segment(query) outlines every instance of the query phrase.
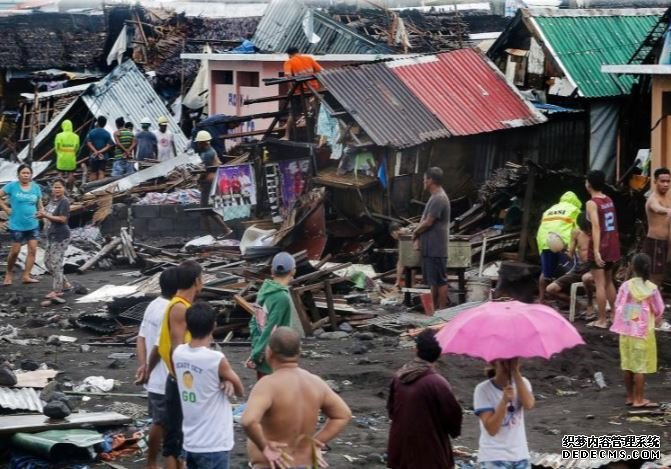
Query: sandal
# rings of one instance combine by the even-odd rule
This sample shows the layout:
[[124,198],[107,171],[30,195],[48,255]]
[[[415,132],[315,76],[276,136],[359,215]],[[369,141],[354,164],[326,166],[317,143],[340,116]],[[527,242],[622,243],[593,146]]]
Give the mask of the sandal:
[[593,321],[592,321],[586,324],[586,327],[590,328],[594,328],[606,330],[609,328],[608,323],[608,321],[606,321],[606,324],[602,326],[603,325],[599,325],[597,320]]

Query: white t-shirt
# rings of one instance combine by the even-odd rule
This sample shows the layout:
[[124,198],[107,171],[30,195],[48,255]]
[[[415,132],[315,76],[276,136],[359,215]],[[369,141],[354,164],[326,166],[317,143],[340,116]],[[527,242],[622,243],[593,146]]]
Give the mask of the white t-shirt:
[[[158,297],[151,302],[147,307],[139,330],[139,336],[145,338],[147,353],[147,362],[154,346],[158,345],[158,341],[163,320],[169,301],[162,297]],[[145,388],[149,392],[157,394],[164,395],[168,371],[162,360],[160,360],[151,373]]]
[[192,347],[187,344],[182,344],[175,349],[173,355],[176,377],[180,393],[183,416],[183,423],[182,427],[184,438],[183,448],[188,452],[202,453],[230,451],[234,445],[233,417],[231,404],[225,394],[220,388],[219,365],[224,358],[223,354],[205,347]]
[[164,133],[159,130],[154,132],[157,140],[157,146],[158,152],[157,157],[159,161],[165,161],[170,159],[175,156],[173,146],[174,137],[171,131],[167,130]]
[[[503,424],[496,435],[492,436],[488,433],[480,419],[480,434],[478,456],[478,462],[497,461],[506,461],[513,462],[530,458],[527,442],[524,419],[524,411],[513,383],[516,395],[513,412],[507,411]],[[494,412],[503,396],[503,391],[490,379],[479,384],[474,390],[474,414],[479,417],[481,413],[489,411]],[[532,389],[531,385],[527,379],[522,378],[530,393]]]

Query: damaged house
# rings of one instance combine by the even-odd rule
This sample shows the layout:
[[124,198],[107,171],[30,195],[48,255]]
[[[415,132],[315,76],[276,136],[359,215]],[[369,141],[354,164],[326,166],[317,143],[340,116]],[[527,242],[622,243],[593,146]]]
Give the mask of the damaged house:
[[[585,142],[581,155],[587,163],[584,167],[604,170],[613,176],[632,162],[639,147],[640,101],[634,77],[610,75],[601,71],[601,65],[626,63],[659,21],[665,10],[645,8],[631,9],[595,9],[591,10],[571,9],[520,9],[506,29],[488,51],[488,55],[505,74],[508,81],[523,90],[529,91],[538,101],[575,109],[583,109],[584,113],[574,115],[575,123],[584,127]],[[622,159],[621,165],[616,164],[617,159]]]

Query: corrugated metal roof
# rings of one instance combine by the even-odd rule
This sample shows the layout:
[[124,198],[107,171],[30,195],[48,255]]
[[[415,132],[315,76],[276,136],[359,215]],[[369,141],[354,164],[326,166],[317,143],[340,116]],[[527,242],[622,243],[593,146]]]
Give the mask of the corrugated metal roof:
[[616,9],[594,10],[558,10],[530,9],[521,13],[529,17],[530,23],[537,31],[545,45],[569,79],[576,85],[581,96],[592,98],[615,96],[629,94],[631,87],[635,80],[632,76],[620,76],[601,73],[601,66],[605,64],[619,64],[626,63],[663,14],[665,9]]
[[359,34],[353,30],[317,11],[312,10],[313,18],[313,31],[322,39],[314,44],[309,43],[303,29],[303,19],[308,8],[301,0],[273,0],[268,6],[264,15],[258,25],[253,40],[254,44],[263,51],[279,52],[284,53],[288,47],[297,47],[302,53],[315,54],[361,54],[390,53],[391,51],[386,45]]
[[32,388],[14,388],[0,387],[0,407],[7,409],[18,410],[28,410],[42,413],[43,408],[42,403],[36,391]]
[[[189,145],[189,141],[167,109],[163,101],[154,90],[148,80],[131,60],[127,60],[117,67],[104,78],[90,87],[87,91],[82,94],[82,98],[89,109],[94,116],[103,115],[108,118],[108,130],[113,131],[114,120],[119,117],[124,117],[126,121],[133,122],[138,128],[140,120],[147,117],[156,123],[159,117],[164,116],[168,118],[168,128],[174,135],[174,140],[178,151],[182,151]],[[158,125],[154,124],[151,129],[156,130]]]
[[326,70],[318,75],[319,80],[342,106],[357,122],[375,144],[382,146],[391,146],[399,149],[414,146],[430,140],[449,137],[450,133],[433,114],[426,109],[396,75],[382,62],[354,67]]
[[453,136],[469,135],[537,124],[545,122],[546,118],[521,96],[517,89],[510,85],[498,69],[480,53],[473,49],[464,49],[451,52],[386,62],[385,64],[418,98],[442,123]]

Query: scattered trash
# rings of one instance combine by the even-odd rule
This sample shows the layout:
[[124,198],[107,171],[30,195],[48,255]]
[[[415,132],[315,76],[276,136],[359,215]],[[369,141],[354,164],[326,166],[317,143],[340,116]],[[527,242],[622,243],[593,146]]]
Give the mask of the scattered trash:
[[607,387],[604,376],[602,372],[597,372],[594,374],[594,378],[595,382],[600,389],[605,389],[603,388]]
[[347,332],[343,331],[335,331],[331,332],[325,332],[320,335],[319,334],[319,339],[322,340],[338,340],[346,338],[350,336],[351,335]]
[[112,391],[114,387],[114,379],[106,379],[101,376],[91,376],[84,379],[80,385],[74,386],[73,390],[77,392],[98,392],[103,393]]
[[578,395],[578,392],[576,391],[570,391],[557,389],[555,393],[559,396],[571,396]]

